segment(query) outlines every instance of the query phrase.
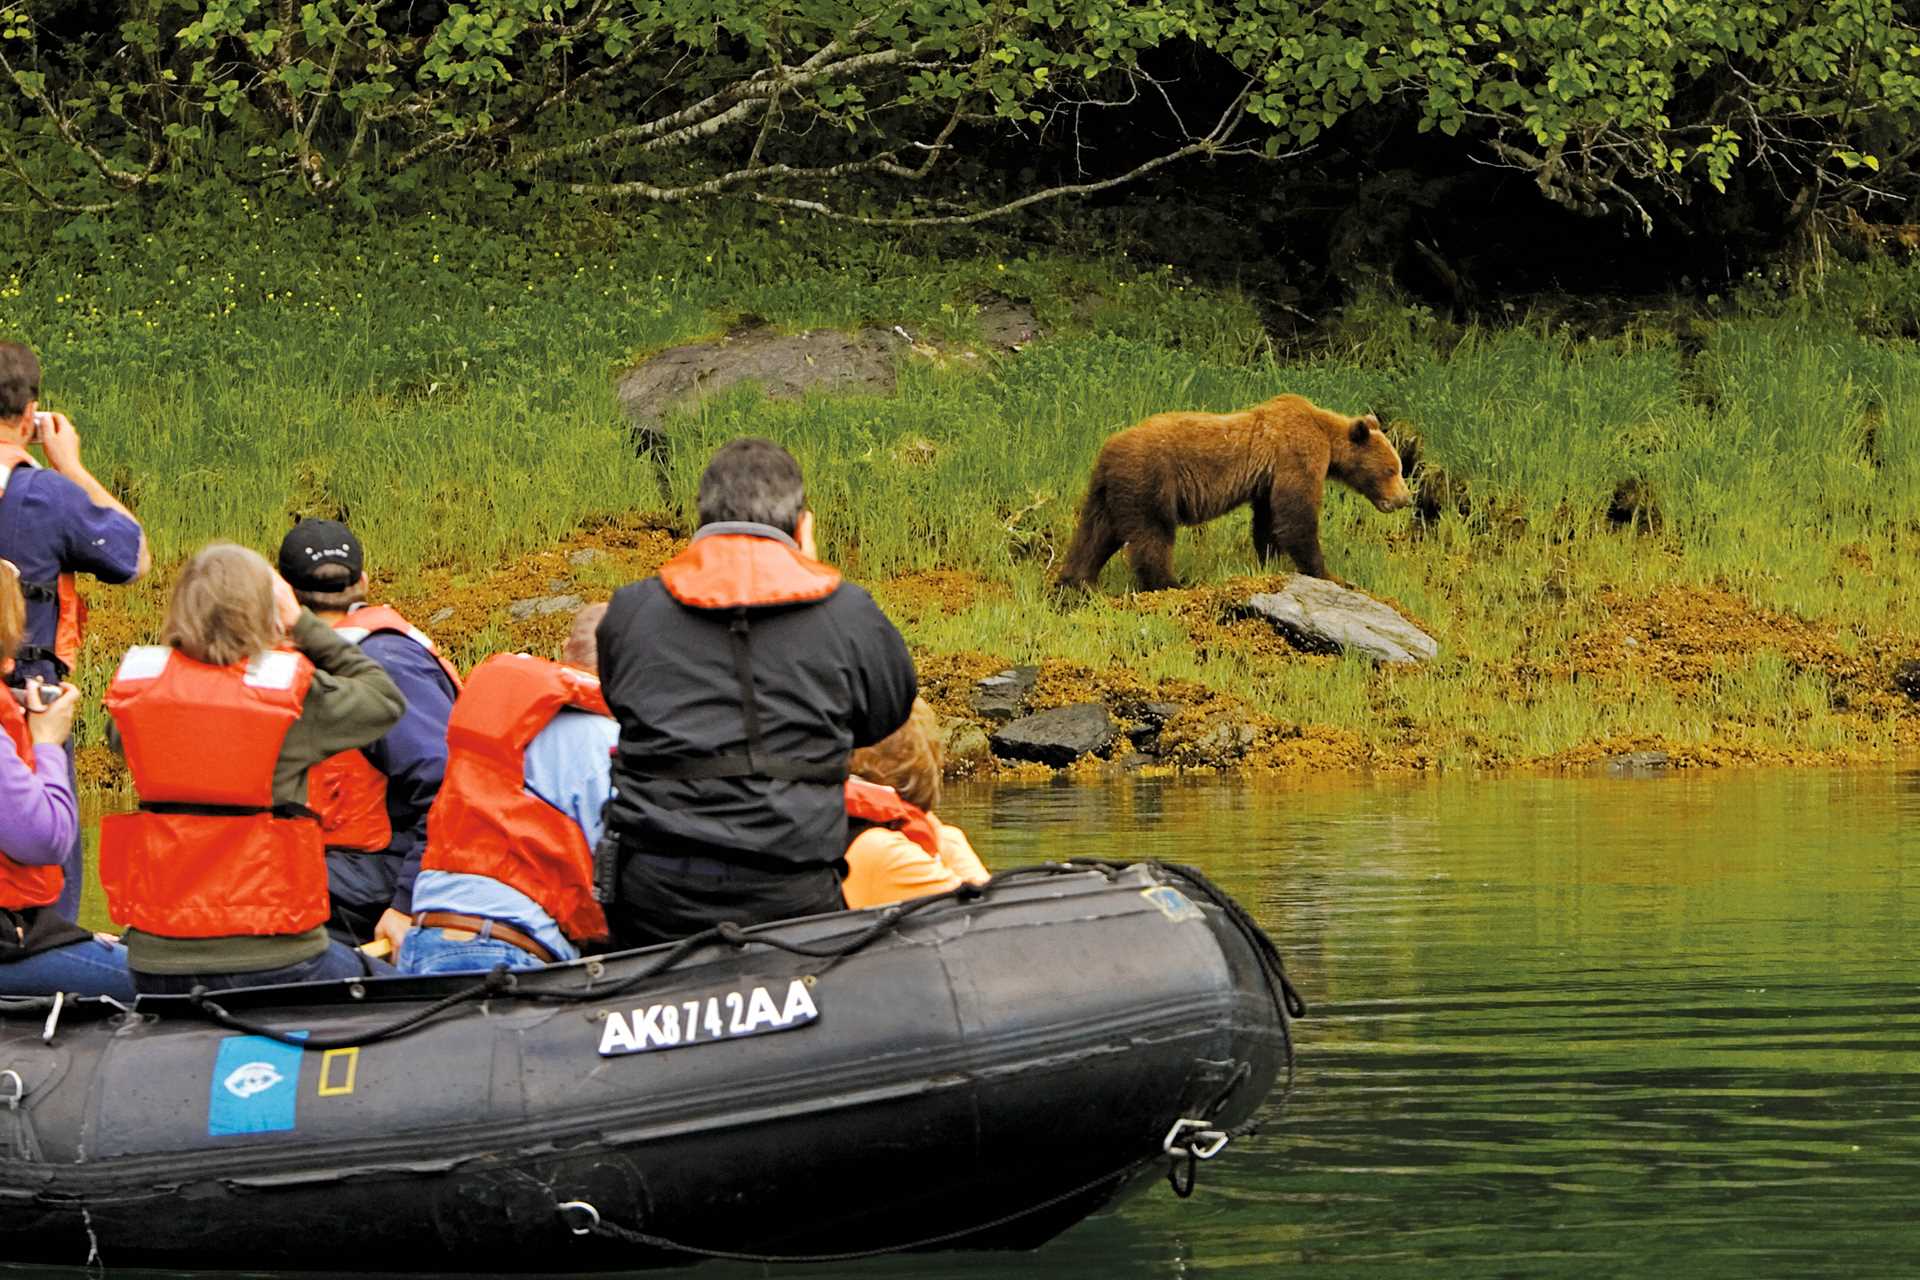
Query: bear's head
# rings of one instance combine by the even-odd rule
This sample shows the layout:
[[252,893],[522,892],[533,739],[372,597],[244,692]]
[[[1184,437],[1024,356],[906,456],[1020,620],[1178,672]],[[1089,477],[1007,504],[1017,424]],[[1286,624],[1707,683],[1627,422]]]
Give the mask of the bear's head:
[[1329,471],[1340,481],[1373,503],[1383,513],[1410,507],[1413,498],[1403,476],[1400,456],[1372,413],[1349,420],[1345,430],[1334,438]]

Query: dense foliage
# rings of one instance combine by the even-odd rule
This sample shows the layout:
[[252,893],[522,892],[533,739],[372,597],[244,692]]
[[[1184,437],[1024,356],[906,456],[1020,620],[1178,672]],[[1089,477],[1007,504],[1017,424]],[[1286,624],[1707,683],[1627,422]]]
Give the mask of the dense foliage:
[[[132,194],[211,176],[366,203],[452,182],[455,190],[677,201],[727,195],[840,217],[962,221],[1038,193],[1092,190],[1184,157],[1245,153],[1285,158],[1312,148],[1354,115],[1385,114],[1460,141],[1459,162],[1515,167],[1556,203],[1650,229],[1671,210],[1747,175],[1763,178],[1788,224],[1913,193],[1912,161],[1920,143],[1920,31],[1891,0],[1326,0],[673,0],[201,0],[0,0],[0,160],[17,204],[99,212]],[[1019,190],[987,182],[957,159],[1011,142],[1054,158]],[[1122,112],[1137,144],[1113,160],[1084,145],[1089,112]]]

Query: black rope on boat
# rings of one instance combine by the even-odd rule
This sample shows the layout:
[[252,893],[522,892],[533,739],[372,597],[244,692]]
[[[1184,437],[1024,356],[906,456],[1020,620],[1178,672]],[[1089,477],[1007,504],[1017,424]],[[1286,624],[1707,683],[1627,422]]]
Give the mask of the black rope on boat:
[[415,1013],[369,1031],[329,1037],[300,1036],[235,1015],[212,999],[207,988],[197,986],[188,994],[194,1009],[221,1026],[274,1040],[290,1046],[315,1051],[360,1047],[402,1035],[465,1003],[513,993],[515,984],[512,975],[503,964],[489,972],[481,982],[461,989]]
[[590,1204],[579,1201],[556,1203],[556,1211],[562,1214],[587,1213],[585,1225],[572,1228],[575,1234],[591,1234],[630,1244],[703,1258],[762,1264],[852,1262],[933,1248],[994,1230],[1055,1207],[1107,1184],[1122,1182],[1150,1163],[1154,1157],[1137,1160],[1058,1194],[980,1224],[911,1241],[864,1250],[818,1254],[758,1254],[688,1244],[603,1220]]
[[[981,885],[966,885],[951,891],[884,907],[869,925],[847,938],[810,946],[725,921],[677,942],[655,961],[625,979],[609,985],[557,990],[520,986],[506,966],[498,966],[477,983],[460,988],[423,1009],[379,1027],[327,1037],[301,1037],[237,1015],[218,1003],[206,989],[197,987],[188,995],[192,1011],[219,1025],[310,1051],[363,1047],[404,1035],[463,1005],[496,998],[575,1004],[605,1003],[662,976],[705,947],[724,946],[736,949],[759,946],[810,959],[837,961],[857,954],[897,931],[915,915],[952,901],[967,902],[979,899],[998,886],[1039,876],[1097,871],[1114,880],[1130,866],[1147,866],[1167,879],[1183,883],[1220,910],[1252,948],[1279,1018],[1290,1090],[1294,1073],[1294,1047],[1288,1018],[1305,1015],[1306,1006],[1288,980],[1278,948],[1246,910],[1195,867],[1149,860],[1122,862],[1105,859],[1078,858],[1004,870]],[[1229,1132],[1236,1137],[1255,1131],[1252,1121]]]

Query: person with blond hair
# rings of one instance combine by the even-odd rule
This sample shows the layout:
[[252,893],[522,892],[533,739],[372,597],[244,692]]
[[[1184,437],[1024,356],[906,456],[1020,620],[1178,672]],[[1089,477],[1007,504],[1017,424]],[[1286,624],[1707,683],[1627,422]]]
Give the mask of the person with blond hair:
[[560,663],[525,654],[494,654],[474,668],[448,722],[448,767],[428,817],[426,849],[412,895],[414,927],[406,934],[399,962],[402,973],[484,972],[500,964],[518,970],[579,957],[581,945],[606,938],[607,920],[593,893],[592,849],[602,835],[602,812],[612,793],[611,756],[619,733],[600,689],[595,631],[607,606],[593,603],[577,611]]
[[330,939],[325,928],[330,912],[323,836],[307,801],[308,772],[323,760],[379,739],[406,710],[402,694],[378,664],[299,604],[287,583],[255,551],[215,542],[191,557],[175,585],[159,646],[137,646],[127,652],[105,697],[139,798],[139,812],[110,816],[102,824],[100,873],[114,917],[129,925],[125,936],[135,989],[154,994],[363,976],[390,968]]
[[[13,749],[0,745],[0,997],[61,993],[132,999],[125,949],[112,939],[84,931],[55,909],[65,878],[62,865],[78,831],[78,809],[63,745],[69,736],[79,691],[70,683],[47,686],[35,680],[15,697],[0,693],[0,723]],[[26,605],[16,565],[0,559],[0,676],[10,675],[25,626]]]
[[990,875],[961,829],[941,822],[933,812],[939,803],[944,762],[937,716],[923,699],[916,697],[908,721],[880,743],[854,751],[849,764],[853,773],[846,786],[851,842],[846,852],[847,874],[842,887],[848,907],[856,910],[949,891],[966,883],[983,884]]

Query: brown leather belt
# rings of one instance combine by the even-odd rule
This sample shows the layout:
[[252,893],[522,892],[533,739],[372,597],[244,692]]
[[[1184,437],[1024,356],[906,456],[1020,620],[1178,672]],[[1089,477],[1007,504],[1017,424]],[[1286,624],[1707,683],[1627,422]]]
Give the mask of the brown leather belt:
[[557,962],[554,954],[534,937],[512,926],[500,921],[454,913],[429,911],[416,915],[414,922],[417,927],[468,931],[478,936],[491,925],[490,936],[526,951],[548,965]]

